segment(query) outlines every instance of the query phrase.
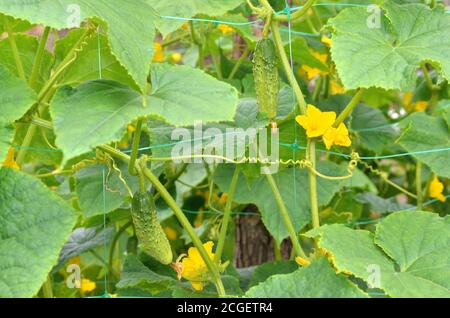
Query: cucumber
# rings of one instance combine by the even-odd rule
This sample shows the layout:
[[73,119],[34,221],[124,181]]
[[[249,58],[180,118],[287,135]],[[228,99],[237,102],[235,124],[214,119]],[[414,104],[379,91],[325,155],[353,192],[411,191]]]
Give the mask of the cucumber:
[[275,44],[270,38],[263,38],[257,43],[253,59],[253,71],[258,105],[260,113],[266,113],[271,121],[277,116],[279,85],[278,60]]
[[145,253],[151,256],[163,264],[171,264],[173,257],[171,247],[167,238],[158,220],[157,215],[156,208],[153,197],[150,193],[143,193],[139,191],[133,196],[131,211],[133,222],[138,240]]

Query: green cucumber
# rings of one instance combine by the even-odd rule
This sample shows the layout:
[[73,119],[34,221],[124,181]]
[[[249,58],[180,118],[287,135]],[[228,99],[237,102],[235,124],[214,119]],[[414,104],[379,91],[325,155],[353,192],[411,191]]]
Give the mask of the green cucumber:
[[278,105],[279,86],[278,59],[276,49],[274,42],[268,38],[263,38],[257,43],[253,59],[253,70],[257,100],[259,107],[259,111],[268,115],[269,119],[272,120],[276,117]]
[[169,242],[158,220],[157,215],[156,208],[153,197],[150,193],[143,193],[138,191],[134,196],[132,202],[132,218],[138,240],[145,253],[151,256],[163,264],[169,264],[172,262],[173,258],[171,247]]

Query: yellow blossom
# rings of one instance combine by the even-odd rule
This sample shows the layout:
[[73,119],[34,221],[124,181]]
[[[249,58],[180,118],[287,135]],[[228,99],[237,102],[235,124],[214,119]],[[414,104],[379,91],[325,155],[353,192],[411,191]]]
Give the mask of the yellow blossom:
[[[307,76],[307,79],[310,80],[314,78],[318,75],[325,75],[328,73],[325,71],[321,70],[317,68],[311,67],[305,64],[302,64],[301,67],[305,72]],[[312,53],[315,58],[321,62],[325,64],[327,60],[328,56],[327,54],[322,54],[318,52],[312,52]]]
[[127,127],[127,131],[130,133],[134,133],[136,130],[136,128],[132,125],[130,123]]
[[410,105],[413,97],[413,92],[406,92],[403,96],[403,104],[405,107],[406,108]]
[[174,52],[171,56],[172,61],[176,63],[179,63],[182,59],[182,54],[177,52],[175,54]]
[[324,35],[321,38],[321,42],[327,46],[330,47],[332,46],[332,39]]
[[329,128],[331,128],[336,118],[336,112],[323,112],[319,110],[319,109],[312,105],[308,104],[307,107],[306,115],[300,115],[296,117],[296,121],[305,129],[308,137],[311,138],[322,136]]
[[301,266],[306,266],[310,264],[310,261],[299,256],[297,256],[296,258],[295,256],[295,261]]
[[[188,256],[182,259],[181,264],[181,273],[182,277],[190,281],[191,285],[195,290],[199,291],[203,290],[204,283],[210,280],[210,274],[207,267],[200,254],[197,248],[191,247],[188,251]],[[214,260],[214,254],[212,253],[212,249],[214,245],[213,241],[209,241],[203,244],[204,249],[205,248],[208,255],[211,260]]]
[[231,27],[227,25],[223,24],[219,24],[217,28],[221,31],[223,35],[226,35],[234,32],[235,31],[234,28]]
[[4,162],[3,161],[3,166],[6,167],[12,168],[18,170],[20,169],[16,162],[14,158],[14,149],[10,147],[8,150],[6,158]]
[[187,30],[189,29],[189,27],[188,23],[184,23],[181,27],[182,29]]
[[331,89],[331,93],[332,95],[341,94],[345,93],[345,88],[340,85],[336,80],[331,80],[330,83]]
[[348,134],[348,130],[344,123],[342,123],[336,128],[332,127],[327,130],[324,134],[323,136],[323,140],[325,144],[327,149],[329,149],[334,145],[338,145],[347,147],[351,145],[351,141]]
[[80,288],[82,292],[89,292],[93,291],[96,287],[96,283],[88,279],[82,278],[81,282],[81,286]]
[[156,62],[163,62],[164,60],[164,56],[162,48],[162,46],[159,42],[155,42],[154,45],[154,50],[155,52],[153,57],[153,61]]
[[430,197],[439,199],[441,202],[445,202],[446,201],[446,197],[443,194],[444,187],[443,183],[439,181],[439,179],[435,176],[431,183],[430,184],[429,189],[429,193]]
[[420,111],[424,111],[426,110],[428,106],[428,102],[426,101],[416,101],[418,102],[414,103],[411,105],[414,110],[420,112]]
[[172,228],[168,226],[164,228],[164,231],[169,240],[171,240],[173,241],[177,239],[177,235],[178,236],[176,231]]

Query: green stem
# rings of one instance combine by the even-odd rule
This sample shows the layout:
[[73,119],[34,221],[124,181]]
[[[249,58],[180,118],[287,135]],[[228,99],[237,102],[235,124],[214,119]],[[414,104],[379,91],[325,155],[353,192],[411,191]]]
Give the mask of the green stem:
[[47,279],[44,283],[42,287],[42,291],[43,291],[44,298],[53,298],[52,280],[50,274],[49,276],[48,274]]
[[296,232],[283,199],[274,179],[271,174],[265,174],[274,195],[279,208],[280,213],[287,229],[293,245],[296,255],[300,256],[303,258],[307,258],[299,242],[298,236]]
[[128,166],[128,170],[131,175],[137,175],[136,168],[135,170],[135,165],[139,150],[140,140],[142,128],[143,120],[143,118],[139,118],[137,122],[137,125],[136,130],[134,133],[132,144],[132,151],[130,157],[130,161]]
[[16,66],[19,77],[21,79],[26,82],[26,77],[22,61],[20,55],[12,28],[8,18],[6,16],[4,19],[6,30],[8,34],[8,39]]
[[435,86],[434,85],[429,74],[428,70],[426,66],[426,64],[422,63],[421,66],[422,71],[426,82],[428,87],[432,90],[433,90]]
[[322,88],[322,86],[324,79],[323,77],[319,77],[316,81],[312,97],[312,99],[314,102],[318,101],[318,98]]
[[124,225],[120,228],[114,236],[110,246],[109,252],[108,265],[108,270],[110,275],[114,277],[116,277],[115,272],[113,267],[113,263],[115,247],[121,235],[132,225],[132,221],[129,221]]
[[30,78],[29,80],[29,84],[32,88],[36,88],[37,81],[38,77],[41,67],[44,55],[46,45],[49,35],[51,28],[46,26],[41,37],[37,51],[34,60]]
[[301,9],[295,12],[289,16],[285,14],[280,15],[276,15],[274,18],[276,21],[285,22],[298,20],[300,18],[305,14],[307,13],[310,8],[311,8],[315,1],[316,0],[308,0]]
[[274,255],[275,262],[276,261],[281,261],[282,259],[281,251],[280,247],[276,241],[273,241]]
[[339,115],[333,125],[333,127],[337,128],[341,123],[343,123],[346,118],[350,115],[353,110],[357,105],[361,99],[365,91],[366,90],[362,88],[358,90],[358,91],[353,97],[346,107],[344,109]]
[[416,186],[417,206],[417,210],[422,210],[423,198],[422,200],[423,195],[422,188],[422,173],[421,175],[422,169],[422,163],[419,161],[417,161],[416,166]]
[[130,157],[124,153],[108,145],[103,145],[96,147],[99,149],[110,155],[119,159],[126,163],[129,163],[130,161]]
[[240,170],[238,166],[236,166],[231,182],[229,190],[223,218],[217,246],[215,254],[215,261],[218,266],[221,262],[221,258],[224,247],[227,234],[228,227],[231,217],[231,209],[238,180],[239,176],[239,170]]
[[190,237],[194,245],[198,250],[210,273],[215,284],[219,297],[223,297],[226,296],[224,287],[218,269],[214,263],[210,258],[202,243],[191,224],[177,204],[173,198],[166,189],[156,176],[149,170],[145,164],[141,164],[141,168],[143,173],[147,177],[157,190],[170,208],[172,209],[179,221]]
[[42,100],[49,90],[51,89],[65,69],[75,61],[77,54],[83,44],[85,40],[93,31],[94,29],[88,28],[67,54],[63,60],[58,66],[50,78],[41,90],[38,95],[38,100]]
[[[316,175],[312,171],[308,170],[309,190],[309,195],[311,211],[312,228],[316,228],[320,227],[320,220],[318,208],[317,189],[317,182]],[[315,143],[312,139],[308,139],[307,150],[307,159],[310,160],[313,169],[317,168],[316,167],[316,162]]]
[[[166,189],[171,187],[185,171],[187,169],[188,165],[187,163],[182,163],[182,165],[181,167],[172,178],[165,183],[164,186]],[[154,196],[154,201],[156,202],[160,197],[161,196],[159,192]]]
[[251,51],[250,47],[248,45],[247,47],[237,61],[228,77],[228,81],[229,80],[233,79],[243,62],[248,56]]
[[166,41],[161,44],[162,47],[166,47],[171,45],[185,38],[190,35],[189,32],[184,32],[184,33],[171,39]]
[[293,89],[297,99],[299,106],[299,110],[301,114],[306,114],[306,102],[300,87],[296,79],[292,69],[288,58],[284,48],[279,27],[279,22],[273,20],[271,24],[273,37],[279,54],[282,62],[283,67],[290,84]]
[[24,162],[27,149],[31,144],[35,134],[37,128],[34,124],[30,124],[23,140],[17,156],[16,161],[19,167],[21,167]]

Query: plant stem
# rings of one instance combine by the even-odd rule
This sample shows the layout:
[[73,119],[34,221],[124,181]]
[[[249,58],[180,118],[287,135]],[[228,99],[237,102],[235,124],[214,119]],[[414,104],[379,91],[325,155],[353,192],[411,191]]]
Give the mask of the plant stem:
[[[45,84],[38,94],[37,102],[36,104],[38,108],[38,114],[40,113],[47,101],[51,99],[55,91],[54,85],[58,78],[69,65],[75,61],[77,53],[83,43],[85,39],[92,31],[91,29],[87,29],[85,32],[69,52],[64,59],[50,78]],[[33,138],[36,131],[36,126],[32,123],[28,128],[24,141],[23,141],[17,157],[17,162],[20,167],[25,157],[26,152],[26,148],[31,144]]]
[[140,139],[141,135],[143,120],[143,118],[139,118],[137,122],[137,125],[136,130],[134,133],[132,144],[132,151],[130,157],[130,161],[128,166],[128,170],[131,175],[137,175],[136,168],[135,170],[135,165],[139,150]]
[[34,60],[30,78],[29,80],[29,84],[32,88],[36,88],[37,80],[41,67],[44,55],[46,45],[49,35],[51,28],[46,26],[41,37],[37,51]]
[[126,229],[132,225],[132,221],[129,221],[124,225],[120,228],[114,236],[110,246],[108,262],[108,270],[110,275],[114,277],[118,277],[115,274],[113,266],[113,262],[114,256],[115,247],[120,237],[126,230]]
[[124,153],[108,145],[103,145],[96,147],[99,149],[110,155],[119,159],[126,163],[129,163],[130,161],[130,157]]
[[243,62],[248,56],[251,51],[250,47],[248,45],[237,61],[228,77],[228,81],[229,80],[233,79]]
[[143,173],[147,177],[157,190],[170,208],[172,209],[179,221],[190,237],[194,245],[198,250],[202,258],[209,270],[216,287],[219,297],[223,297],[226,296],[223,284],[218,269],[215,264],[210,258],[202,243],[191,224],[170,194],[155,175],[147,168],[146,164],[141,164],[141,168]]
[[231,217],[231,208],[236,188],[239,176],[239,166],[236,166],[231,182],[229,190],[223,218],[217,246],[215,254],[215,261],[218,266],[221,261],[222,254],[225,243],[228,227]]
[[422,182],[422,163],[419,161],[417,161],[416,166],[416,186],[417,206],[417,210],[422,210],[423,199]]
[[353,97],[346,107],[344,109],[339,115],[333,125],[333,127],[337,128],[341,123],[343,123],[346,118],[350,115],[353,110],[357,105],[361,99],[365,91],[366,90],[362,88],[358,90],[358,91]]
[[308,0],[301,9],[297,11],[290,15],[290,19],[289,20],[289,16],[285,14],[280,15],[276,15],[274,18],[276,21],[285,22],[298,20],[300,18],[305,14],[306,14],[313,4],[314,4],[315,0]]
[[293,245],[293,249],[295,250],[296,255],[306,258],[306,256],[299,242],[298,236],[296,232],[291,219],[288,212],[283,199],[274,179],[271,174],[265,174],[274,195],[279,208],[280,213],[287,229]]
[[280,247],[276,241],[273,241],[274,255],[275,262],[276,261],[281,261],[282,259],[282,257]]
[[[164,186],[166,189],[171,187],[185,171],[187,169],[188,165],[187,163],[182,163],[182,165],[181,167],[172,178],[165,183]],[[154,201],[156,202],[161,196],[159,192],[154,196]]]
[[89,27],[83,34],[80,38],[71,49],[56,69],[53,74],[41,90],[38,95],[38,100],[42,100],[43,98],[56,82],[61,74],[63,73],[65,69],[75,61],[78,52],[83,44],[85,40],[94,30]]
[[[320,227],[320,220],[318,208],[317,191],[317,182],[316,175],[312,171],[308,170],[309,190],[309,195],[311,211],[312,228],[316,228]],[[312,168],[315,169],[316,167],[316,162],[315,143],[312,139],[308,139],[307,150],[307,158],[312,164]]]
[[299,106],[299,110],[301,114],[306,114],[306,102],[300,87],[296,79],[292,69],[288,58],[284,48],[280,32],[279,26],[279,22],[273,20],[271,24],[273,37],[279,54],[282,62],[283,67],[290,84],[293,89],[297,99]]
[[162,43],[161,45],[162,47],[166,47],[171,45],[181,40],[190,35],[190,33],[188,32],[184,32],[184,33]]
[[22,61],[20,55],[12,28],[10,23],[7,17],[4,18],[4,19],[6,30],[8,34],[8,39],[16,66],[19,77],[21,79],[26,82],[26,77]]
[[44,298],[53,298],[52,280],[50,274],[49,276],[48,274],[47,279],[44,283],[42,287],[42,291],[43,291]]
[[428,87],[432,90],[433,90],[435,86],[434,85],[429,74],[428,70],[426,66],[426,64],[422,63],[421,66],[422,71],[426,82]]

